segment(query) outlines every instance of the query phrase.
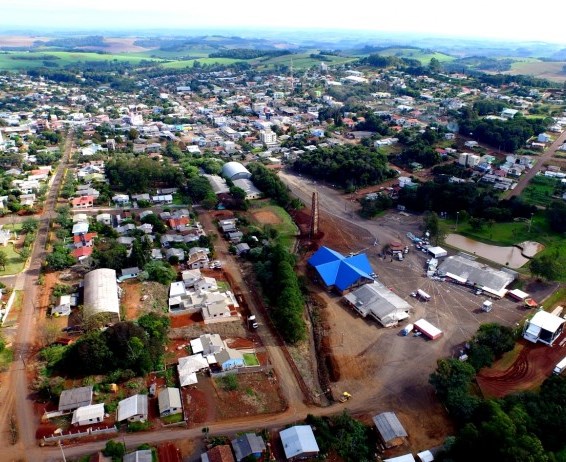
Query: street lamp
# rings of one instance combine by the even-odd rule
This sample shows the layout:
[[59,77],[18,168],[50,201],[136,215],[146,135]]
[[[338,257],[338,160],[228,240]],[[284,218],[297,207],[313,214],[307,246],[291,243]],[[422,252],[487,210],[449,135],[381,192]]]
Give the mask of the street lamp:
[[459,212],[458,210],[456,213],[457,217],[456,224],[456,232],[458,229],[459,213]]

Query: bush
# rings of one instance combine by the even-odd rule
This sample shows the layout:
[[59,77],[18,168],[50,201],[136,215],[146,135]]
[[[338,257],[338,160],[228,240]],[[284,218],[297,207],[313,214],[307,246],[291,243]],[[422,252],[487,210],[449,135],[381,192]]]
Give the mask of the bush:
[[231,373],[224,376],[219,379],[220,386],[226,391],[233,391],[237,390],[239,386],[238,379],[237,375],[235,373]]

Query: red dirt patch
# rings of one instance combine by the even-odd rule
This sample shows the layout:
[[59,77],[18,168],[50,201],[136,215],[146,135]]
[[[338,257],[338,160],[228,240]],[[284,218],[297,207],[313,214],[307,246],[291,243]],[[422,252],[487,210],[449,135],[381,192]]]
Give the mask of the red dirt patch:
[[158,456],[158,460],[161,462],[182,462],[182,458],[180,449],[176,447],[173,443],[169,442],[160,444],[157,448]]
[[261,210],[263,211],[253,212],[252,215],[255,220],[262,224],[280,224],[282,221],[276,214],[268,210]]
[[226,342],[229,347],[235,349],[251,349],[255,347],[255,345],[253,341],[243,338],[228,338],[230,339],[226,339]]
[[522,339],[518,342],[524,346],[512,365],[502,371],[497,369],[497,362],[492,368],[483,370],[477,375],[477,382],[485,397],[502,397],[512,393],[536,388],[551,374],[554,367],[566,354],[566,348],[560,345],[562,341],[566,340],[566,333],[563,333],[555,342],[552,348],[540,343],[534,345]]
[[127,320],[134,320],[138,318],[140,314],[140,308],[141,286],[140,282],[136,279],[132,279],[126,281],[121,284],[123,290],[123,294],[121,300],[125,310],[125,315]]
[[202,323],[203,321],[202,315],[199,313],[187,313],[185,314],[177,314],[170,316],[171,322],[171,327],[174,328],[186,327],[187,326],[198,323]]

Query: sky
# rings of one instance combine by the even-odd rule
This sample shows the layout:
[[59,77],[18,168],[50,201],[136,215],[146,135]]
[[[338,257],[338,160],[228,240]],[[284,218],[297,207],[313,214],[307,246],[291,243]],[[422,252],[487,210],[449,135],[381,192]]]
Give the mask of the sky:
[[556,10],[563,2],[558,0],[543,0],[526,9],[520,3],[498,0],[477,0],[466,2],[450,0],[361,0],[353,1],[327,0],[288,0],[281,2],[266,0],[217,0],[213,1],[193,0],[171,0],[167,2],[152,0],[0,0],[0,31],[24,28],[31,29],[38,28],[82,30],[137,29],[171,29],[191,31],[206,28],[222,28],[274,30],[286,28],[315,30],[320,29],[353,30],[423,34],[431,36],[452,36],[566,43],[566,34],[563,27],[564,15]]

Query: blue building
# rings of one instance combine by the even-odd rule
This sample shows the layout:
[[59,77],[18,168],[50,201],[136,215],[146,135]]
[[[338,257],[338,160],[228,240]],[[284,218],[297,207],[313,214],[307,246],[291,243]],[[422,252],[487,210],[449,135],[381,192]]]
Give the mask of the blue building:
[[317,273],[324,285],[330,290],[334,289],[341,293],[343,293],[355,287],[368,283],[373,282],[372,275],[374,272],[366,255],[360,254],[347,257],[332,249],[325,247],[321,247],[307,262]]

